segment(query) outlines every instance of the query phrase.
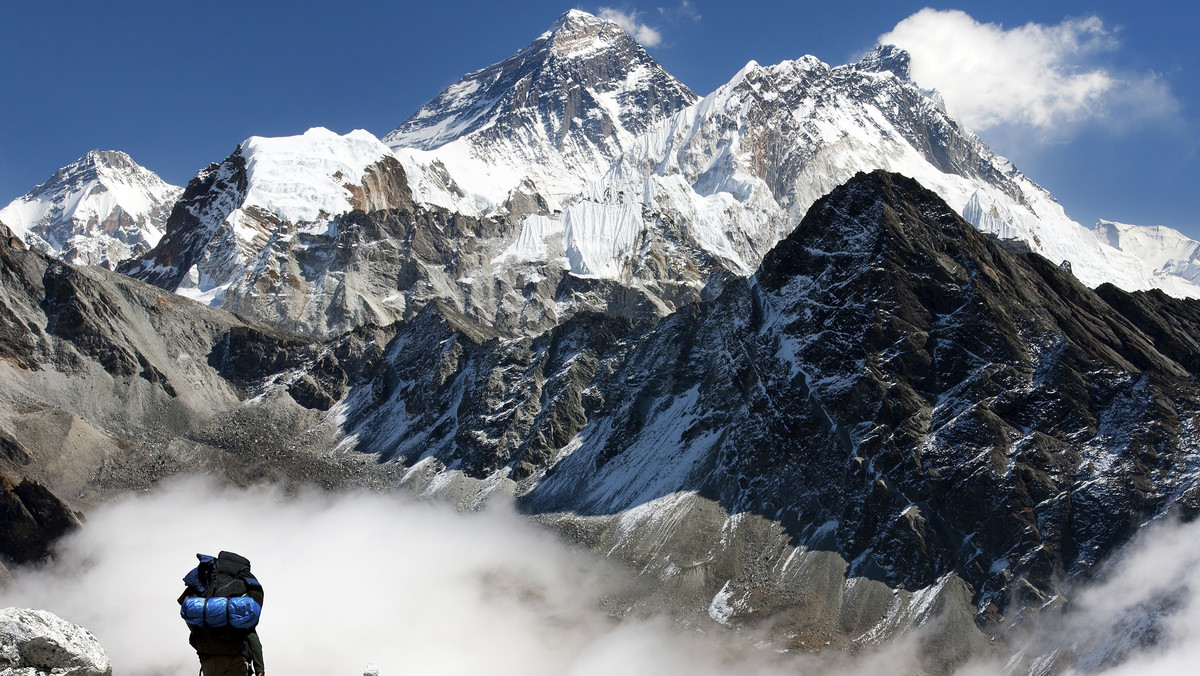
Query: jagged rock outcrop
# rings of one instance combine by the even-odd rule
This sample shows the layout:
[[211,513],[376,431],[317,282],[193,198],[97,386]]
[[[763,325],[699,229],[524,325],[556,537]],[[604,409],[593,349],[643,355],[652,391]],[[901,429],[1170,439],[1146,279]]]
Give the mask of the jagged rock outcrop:
[[47,611],[15,608],[0,609],[0,673],[13,676],[111,676],[113,672],[108,657],[97,639],[90,631],[66,621]]

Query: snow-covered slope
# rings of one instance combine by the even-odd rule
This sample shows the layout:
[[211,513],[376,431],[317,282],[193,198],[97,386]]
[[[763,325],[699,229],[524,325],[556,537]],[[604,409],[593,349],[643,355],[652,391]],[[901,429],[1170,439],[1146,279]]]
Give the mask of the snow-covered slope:
[[[1162,282],[1170,282],[1172,277],[1182,278],[1194,284],[1200,284],[1200,243],[1187,237],[1177,230],[1164,226],[1139,226],[1100,220],[1093,228],[1093,232],[1101,242],[1131,255],[1155,269],[1162,277]],[[1172,295],[1191,295],[1173,292],[1171,288],[1163,284],[1158,286]]]
[[791,232],[816,200],[860,171],[889,170],[918,179],[983,232],[1020,241],[1055,262],[1068,261],[1075,276],[1091,287],[1109,281],[1129,291],[1157,287],[1177,296],[1200,296],[1187,256],[1170,263],[1144,246],[1117,245],[1072,221],[1052,197],[946,114],[937,93],[920,89],[908,78],[908,53],[882,46],[858,63],[833,68],[812,56],[767,67],[751,62],[723,86],[699,102],[614,23],[574,10],[509,59],[466,76],[381,141],[362,130],[343,136],[318,128],[297,137],[247,140],[231,158],[200,173],[180,201],[161,246],[122,271],[185,295],[311,335],[328,337],[362,324],[406,319],[427,302],[448,303],[490,333],[534,335],[582,309],[637,316],[665,316],[734,275],[749,276],[772,247]]
[[334,217],[356,209],[385,208],[389,203],[371,188],[372,168],[392,152],[375,137],[360,129],[342,136],[323,128],[313,128],[299,136],[273,138],[251,137],[220,165],[213,165],[195,177],[172,215],[168,235],[158,247],[121,271],[215,306],[232,284],[252,285],[265,270],[261,256],[271,243],[308,233],[328,234]]
[[650,124],[693,103],[697,96],[666,71],[614,22],[573,9],[562,15],[547,31],[506,60],[463,77],[383,139],[398,152],[418,198],[466,213],[487,213],[505,206],[513,193],[538,192],[554,210],[573,201],[585,183],[602,175]]
[[665,214],[683,225],[689,241],[746,275],[775,243],[787,235],[815,200],[860,171],[883,169],[913,177],[937,193],[978,228],[1000,238],[1024,240],[1035,251],[1055,261],[1070,261],[1074,274],[1091,287],[1108,281],[1128,290],[1158,287],[1178,296],[1200,296],[1200,288],[1173,269],[1138,257],[1141,250],[1115,248],[1069,218],[1056,200],[945,113],[935,92],[922,91],[908,79],[908,54],[885,45],[856,64],[832,68],[811,56],[765,68],[751,61],[731,81],[695,105],[649,128],[601,181],[592,183],[584,194],[599,202],[636,201],[650,213]]
[[73,263],[114,267],[121,261],[141,254],[157,244],[172,206],[183,190],[166,183],[154,173],[138,165],[124,152],[92,150],[75,162],[59,170],[45,182],[0,210],[0,220],[28,244]]

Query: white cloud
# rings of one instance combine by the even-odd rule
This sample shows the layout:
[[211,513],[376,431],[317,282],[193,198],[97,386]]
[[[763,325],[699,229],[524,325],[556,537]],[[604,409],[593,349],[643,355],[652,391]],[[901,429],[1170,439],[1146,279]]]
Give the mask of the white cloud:
[[661,44],[662,37],[658,30],[638,20],[639,12],[635,11],[626,12],[608,7],[600,7],[598,16],[612,21],[621,26],[628,34],[645,47],[655,47]]
[[1116,50],[1120,44],[1097,16],[1066,20],[1054,26],[1032,23],[1013,28],[981,23],[960,10],[943,11],[926,8],[907,18],[877,40],[881,44],[895,44],[912,54],[911,77],[922,86],[940,91],[950,113],[976,131],[1005,126],[1030,127],[1051,136],[1069,133],[1078,123],[1096,119],[1120,126],[1175,115],[1179,106],[1166,84],[1156,76],[1115,73],[1095,63],[1098,55]]
[[1167,519],[1147,527],[1106,566],[1095,581],[1071,594],[1065,612],[1047,617],[1032,628],[1027,649],[1028,655],[1047,654],[1067,655],[1073,657],[1072,673],[1096,673],[1102,676],[1165,676],[1193,672],[1200,657],[1200,522],[1180,523]]

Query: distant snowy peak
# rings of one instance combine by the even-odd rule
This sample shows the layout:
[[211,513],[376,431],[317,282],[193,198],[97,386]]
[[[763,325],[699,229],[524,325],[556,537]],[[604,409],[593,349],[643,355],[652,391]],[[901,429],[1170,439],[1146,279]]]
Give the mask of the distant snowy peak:
[[649,123],[694,102],[697,96],[667,73],[617,23],[573,9],[558,19],[548,31],[504,61],[467,75],[440,94],[383,139],[392,148],[435,149],[462,137],[489,130],[492,137],[507,130],[494,128],[538,122],[527,114],[553,114],[539,120],[547,137],[563,143],[571,132],[593,134],[604,124],[580,117],[579,113],[614,117],[624,132],[639,134]]
[[1102,243],[1132,255],[1145,262],[1162,274],[1181,277],[1194,284],[1200,285],[1200,243],[1187,237],[1183,233],[1165,226],[1140,226],[1101,220],[1091,230]]
[[889,170],[917,178],[961,211],[973,194],[983,189],[991,198],[1023,203],[1019,173],[946,115],[937,102],[906,79],[908,55],[894,48],[880,48],[857,64],[833,68],[811,55],[767,67],[751,61],[730,80],[700,102],[652,126],[591,191],[594,200],[616,195],[639,200],[652,212],[665,214],[673,221],[684,223],[693,244],[724,261],[730,269],[748,275],[767,252],[798,223],[813,202],[861,171]]
[[892,45],[881,45],[874,50],[854,65],[856,69],[867,72],[890,72],[903,80],[910,80],[911,57],[907,51]]
[[227,286],[244,280],[272,243],[303,235],[328,235],[336,217],[356,209],[368,211],[395,207],[396,180],[380,178],[387,165],[400,168],[390,149],[368,132],[358,129],[342,136],[325,128],[313,128],[301,135],[275,138],[251,137],[220,165],[213,165],[195,176],[172,214],[162,241],[142,258],[122,267],[122,272],[199,300],[217,305]]
[[[549,30],[506,60],[468,75],[435,98],[383,139],[398,152],[419,185],[421,173],[446,174],[436,182],[448,194],[462,193],[479,212],[502,206],[512,192],[528,182],[555,207],[571,199],[587,181],[599,177],[651,124],[697,101],[695,94],[668,73],[616,23],[573,9],[559,18]],[[441,199],[442,206],[463,209],[462,198]]]
[[749,274],[769,249],[793,228],[816,200],[858,173],[880,169],[913,177],[935,192],[979,229],[1000,238],[1024,240],[1036,252],[1056,261],[1069,260],[1077,277],[1092,287],[1108,281],[1130,291],[1158,287],[1176,295],[1198,296],[1200,288],[1174,271],[1168,272],[1098,240],[1088,229],[1071,220],[1057,201],[947,114],[937,93],[921,89],[908,78],[908,53],[884,45],[854,64],[831,67],[811,55],[767,67],[752,61],[705,99],[650,127],[598,183],[591,184],[584,195],[597,201],[632,200],[682,226],[689,244],[701,248],[741,274]]
[[168,184],[155,174],[136,163],[124,152],[92,150],[75,162],[59,170],[46,181],[0,211],[0,219],[29,245],[76,264],[97,265],[112,268],[121,261],[142,254],[157,243],[174,202],[182,192],[181,188]]

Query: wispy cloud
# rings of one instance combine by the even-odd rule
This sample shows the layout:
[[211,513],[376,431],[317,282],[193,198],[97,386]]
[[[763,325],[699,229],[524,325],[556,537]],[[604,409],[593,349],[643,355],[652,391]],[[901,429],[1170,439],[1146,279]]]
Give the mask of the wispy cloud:
[[1119,128],[1178,115],[1179,105],[1166,83],[1157,75],[1115,72],[1098,64],[1100,55],[1117,51],[1121,45],[1115,33],[1094,16],[1066,20],[1056,25],[1030,23],[1014,28],[979,21],[959,10],[924,9],[905,19],[877,40],[881,44],[895,44],[912,54],[912,78],[922,86],[939,90],[950,113],[977,131],[1010,125],[1031,128],[1048,137],[1067,135],[1081,123],[1099,120]]
[[686,19],[695,22],[699,22],[702,16],[692,3],[688,0],[682,0],[677,7],[672,8],[662,7],[658,7],[657,10],[660,16],[666,19],[674,21],[682,20]]
[[600,17],[613,21],[622,27],[628,34],[645,47],[655,47],[661,44],[662,36],[658,29],[640,21],[640,12],[632,10],[628,12],[608,7],[601,7],[598,13]]

